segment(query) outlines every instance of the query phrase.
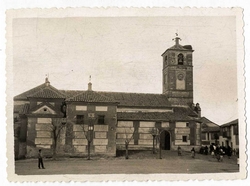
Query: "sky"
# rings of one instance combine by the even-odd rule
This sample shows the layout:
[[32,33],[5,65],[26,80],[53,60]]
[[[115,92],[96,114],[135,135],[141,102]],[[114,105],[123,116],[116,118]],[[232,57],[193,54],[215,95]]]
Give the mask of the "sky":
[[236,28],[235,17],[227,16],[222,17],[210,16],[186,16],[180,17],[170,16],[166,17],[82,17],[60,18],[25,18],[13,20],[13,82],[14,96],[19,94],[43,83],[47,73],[52,86],[58,89],[73,90],[86,90],[90,74],[93,90],[100,91],[132,92],[145,93],[162,93],[162,59],[161,54],[168,48],[174,45],[173,39],[177,32],[181,40],[180,45],[192,45],[194,50],[193,61],[194,102],[200,104],[202,110],[201,115],[220,125],[238,118],[237,99],[237,72],[236,49]]

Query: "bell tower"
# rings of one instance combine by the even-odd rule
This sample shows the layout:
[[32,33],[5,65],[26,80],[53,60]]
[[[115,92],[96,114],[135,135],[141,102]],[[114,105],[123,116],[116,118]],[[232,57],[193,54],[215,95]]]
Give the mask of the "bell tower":
[[162,54],[163,60],[163,65],[162,76],[163,80],[162,82],[163,94],[167,95],[169,99],[173,105],[188,105],[190,106],[193,102],[193,71],[192,56],[193,50],[191,45],[185,45],[183,46],[178,43],[182,40],[178,37],[177,33],[176,36],[173,40],[175,41],[175,45],[169,48]]

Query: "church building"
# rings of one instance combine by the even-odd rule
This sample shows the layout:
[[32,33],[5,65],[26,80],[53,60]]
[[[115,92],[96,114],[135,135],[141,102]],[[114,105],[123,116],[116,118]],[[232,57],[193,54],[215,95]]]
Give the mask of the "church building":
[[190,151],[192,147],[199,148],[201,144],[201,125],[200,118],[201,110],[199,104],[193,104],[193,60],[192,56],[194,51],[191,45],[182,46],[179,42],[181,38],[175,37],[175,45],[167,49],[162,55],[162,94],[115,92],[109,92],[97,91],[92,88],[92,82],[88,83],[88,90],[59,90],[51,85],[47,77],[44,83],[14,97],[14,114],[15,158],[36,157],[38,149],[43,149],[43,152],[49,156],[56,151],[58,155],[67,156],[81,156],[86,155],[89,151],[93,154],[103,154],[109,156],[115,156],[117,151],[125,149],[125,142],[129,142],[129,149],[136,150],[151,150],[154,144],[161,144],[161,149],[168,150],[176,150],[178,146],[185,150]]

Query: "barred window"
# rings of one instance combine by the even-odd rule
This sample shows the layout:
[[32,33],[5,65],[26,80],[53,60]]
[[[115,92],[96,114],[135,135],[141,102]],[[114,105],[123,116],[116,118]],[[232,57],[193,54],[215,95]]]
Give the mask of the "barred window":
[[187,142],[187,136],[182,136],[182,140],[183,142]]
[[98,124],[104,124],[105,122],[104,123],[105,119],[105,116],[103,115],[98,115]]
[[76,115],[76,124],[84,124],[84,115]]

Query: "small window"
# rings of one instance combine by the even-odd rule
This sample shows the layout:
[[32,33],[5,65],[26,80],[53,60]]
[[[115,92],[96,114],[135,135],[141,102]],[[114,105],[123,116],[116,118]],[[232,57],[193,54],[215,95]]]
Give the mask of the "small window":
[[202,140],[206,140],[206,133],[201,133],[201,138]]
[[182,136],[182,140],[183,142],[187,142],[187,136]]
[[165,66],[167,66],[168,62],[167,60],[167,56],[165,56],[164,61]]
[[84,124],[84,115],[77,115],[76,118],[76,124]]
[[98,124],[104,124],[105,116],[103,115],[98,115]]
[[164,80],[164,84],[167,84],[167,78],[168,78],[166,73]]
[[186,123],[186,127],[189,127],[189,123]]
[[234,135],[238,135],[238,125],[234,125],[233,128]]
[[178,57],[178,65],[183,65],[184,59],[184,58],[183,54],[179,54]]

